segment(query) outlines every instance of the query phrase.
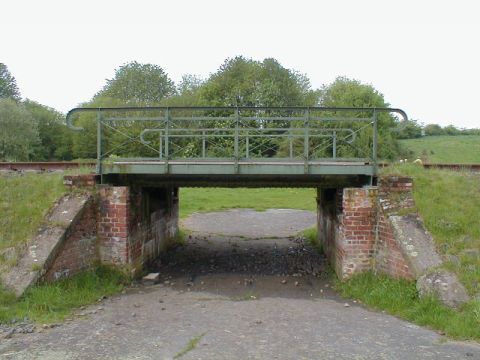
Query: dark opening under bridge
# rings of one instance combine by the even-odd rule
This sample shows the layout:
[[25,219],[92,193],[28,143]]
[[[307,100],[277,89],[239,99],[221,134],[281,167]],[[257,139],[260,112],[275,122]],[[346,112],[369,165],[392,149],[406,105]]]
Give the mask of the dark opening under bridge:
[[311,186],[315,184],[372,184],[377,173],[378,123],[390,113],[397,113],[406,122],[407,116],[403,110],[390,108],[271,107],[124,107],[120,108],[76,108],[67,113],[67,123],[74,130],[88,129],[91,137],[96,123],[97,153],[97,171],[103,182],[116,183],[136,182],[143,183],[207,186],[223,185],[230,186]]

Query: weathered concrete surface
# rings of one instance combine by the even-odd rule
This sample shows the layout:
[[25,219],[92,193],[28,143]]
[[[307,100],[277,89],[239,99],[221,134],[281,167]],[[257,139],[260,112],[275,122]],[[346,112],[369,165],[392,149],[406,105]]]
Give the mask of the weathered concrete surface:
[[461,284],[456,276],[450,272],[443,270],[439,270],[421,276],[417,281],[417,288],[420,296],[424,296],[433,295],[437,297],[446,305],[452,307],[457,308],[469,300],[469,297],[463,285]]
[[196,348],[186,353],[181,359],[425,359],[480,359],[480,347],[475,344],[448,341],[436,333],[382,313],[367,310],[353,302],[342,300],[332,290],[327,276],[314,276],[308,265],[303,268],[297,264],[313,262],[324,266],[325,260],[299,239],[275,239],[247,240],[240,238],[199,235],[190,238],[186,246],[174,249],[161,258],[158,267],[162,282],[157,285],[132,288],[122,295],[114,297],[83,310],[78,310],[73,320],[41,333],[19,335],[0,341],[0,359],[171,359],[185,349],[190,340],[203,334]]
[[2,284],[19,296],[30,286],[36,283],[46,270],[57,254],[57,252],[63,243],[71,225],[81,216],[82,210],[90,195],[84,194],[69,194],[60,199],[51,211],[47,217],[45,225],[40,229],[32,241],[28,244],[28,248],[20,256],[17,265],[5,272],[0,272]]
[[433,239],[424,226],[422,221],[415,215],[406,215],[404,216],[390,216],[390,220],[395,234],[396,240],[410,266],[410,269],[417,280],[417,286],[420,296],[430,295],[434,295],[445,305],[456,308],[470,300],[466,290],[454,273],[443,270],[439,271],[435,270],[444,263],[443,262],[435,247]]
[[226,211],[203,213],[196,213],[183,220],[181,224],[185,227],[192,231],[197,232],[222,235],[237,236],[241,236],[255,238],[280,237],[285,237],[292,236],[305,229],[314,226],[316,222],[316,214],[310,211],[290,209],[269,209],[265,211],[257,211],[250,209],[232,209]]
[[438,267],[442,264],[442,260],[437,252],[431,235],[427,232],[419,218],[415,215],[407,215],[403,216],[389,216],[398,244],[407,258],[409,262],[411,270],[416,278],[422,275],[427,271],[432,268]]

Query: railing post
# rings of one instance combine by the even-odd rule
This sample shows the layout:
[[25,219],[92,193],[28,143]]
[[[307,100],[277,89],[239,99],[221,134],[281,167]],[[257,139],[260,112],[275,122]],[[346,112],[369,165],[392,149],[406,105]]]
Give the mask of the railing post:
[[97,118],[96,116],[97,126],[97,156],[96,169],[96,173],[100,175],[100,182],[103,183],[103,179],[102,158],[102,143],[103,139],[102,138],[102,116],[100,112],[97,112]]
[[234,158],[235,164],[235,173],[238,173],[239,150],[239,109],[240,108],[236,107],[235,112],[235,124],[234,143],[234,154],[235,160]]
[[206,146],[205,135],[205,131],[202,131],[202,158],[205,159],[206,155]]
[[377,173],[377,156],[378,136],[378,118],[377,113],[375,108],[373,111],[373,135],[372,158],[374,165],[374,170],[375,176]]
[[170,117],[170,112],[168,106],[165,110],[166,125],[165,126],[165,172],[169,174],[169,161],[170,157],[169,152],[169,137]]
[[336,150],[337,140],[336,131],[333,131],[333,158],[335,161],[336,157]]
[[293,159],[293,138],[291,132],[291,130],[289,130],[289,136],[288,134],[289,142],[289,158],[292,159]]
[[309,123],[310,113],[308,108],[305,112],[304,131],[304,173],[308,175],[309,169]]
[[162,159],[163,146],[163,142],[162,140],[163,136],[162,131],[159,131],[159,159]]
[[247,129],[246,131],[246,155],[246,159],[249,159],[249,133]]

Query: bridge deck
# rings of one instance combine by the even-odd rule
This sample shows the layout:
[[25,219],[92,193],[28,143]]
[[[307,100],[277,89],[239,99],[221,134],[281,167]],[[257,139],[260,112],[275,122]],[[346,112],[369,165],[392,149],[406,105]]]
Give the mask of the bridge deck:
[[363,161],[290,161],[246,160],[197,160],[170,160],[172,161],[159,160],[137,161],[131,160],[108,162],[103,163],[102,168],[102,173],[106,175],[111,174],[152,174],[159,175],[163,174],[174,175],[248,175],[253,176],[257,175],[261,176],[268,175],[287,175],[291,176],[300,175],[361,175],[374,176],[376,168],[374,164]]

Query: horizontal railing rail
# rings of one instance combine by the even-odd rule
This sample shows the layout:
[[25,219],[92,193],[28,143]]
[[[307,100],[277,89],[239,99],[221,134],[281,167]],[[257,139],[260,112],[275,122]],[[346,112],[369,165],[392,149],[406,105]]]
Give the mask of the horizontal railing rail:
[[409,119],[403,110],[394,108],[314,107],[250,107],[122,107],[76,108],[69,111],[66,118],[68,126],[74,130],[81,131],[91,119],[87,116],[82,122],[82,126],[75,125],[76,117],[81,114],[96,114],[97,160],[97,172],[102,175],[102,163],[106,158],[141,159],[160,159],[164,162],[189,159],[193,161],[198,160],[230,159],[235,162],[236,169],[241,161],[254,159],[260,161],[266,159],[303,161],[307,170],[310,162],[325,159],[336,161],[343,159],[362,160],[366,159],[376,167],[378,142],[378,124],[380,114],[397,114],[404,122]]

